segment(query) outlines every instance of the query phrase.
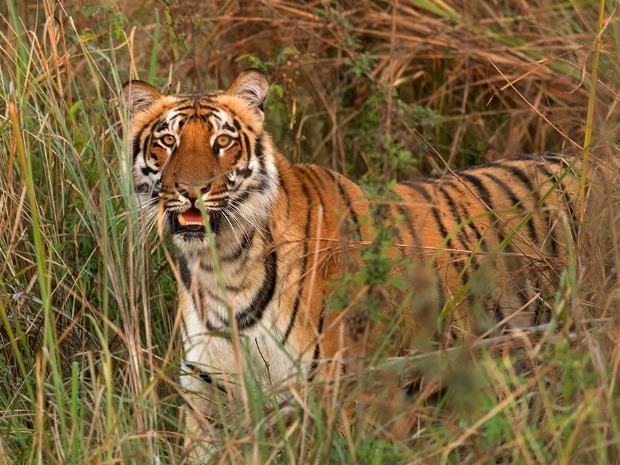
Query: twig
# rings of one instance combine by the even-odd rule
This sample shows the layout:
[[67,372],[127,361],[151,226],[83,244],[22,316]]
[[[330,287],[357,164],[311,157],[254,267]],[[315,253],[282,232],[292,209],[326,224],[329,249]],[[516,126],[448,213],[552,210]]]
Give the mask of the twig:
[[269,362],[267,361],[263,355],[257,340],[257,338],[255,338],[255,342],[259,353],[263,361],[266,368],[269,384],[272,385],[272,381],[269,368],[270,366]]

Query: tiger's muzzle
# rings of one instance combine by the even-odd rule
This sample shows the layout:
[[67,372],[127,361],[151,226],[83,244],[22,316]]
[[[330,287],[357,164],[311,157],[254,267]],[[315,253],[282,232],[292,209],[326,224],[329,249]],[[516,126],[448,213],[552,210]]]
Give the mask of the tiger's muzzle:
[[[176,183],[176,191],[165,203],[165,209],[169,211],[170,225],[170,230],[173,235],[180,234],[187,234],[196,239],[204,239],[209,230],[214,234],[218,232],[223,216],[223,212],[228,202],[228,195],[218,195],[216,199],[211,199],[209,195],[212,184],[208,183],[196,186],[180,183]],[[204,204],[204,216],[200,205]],[[205,223],[204,219],[208,219],[208,228]]]

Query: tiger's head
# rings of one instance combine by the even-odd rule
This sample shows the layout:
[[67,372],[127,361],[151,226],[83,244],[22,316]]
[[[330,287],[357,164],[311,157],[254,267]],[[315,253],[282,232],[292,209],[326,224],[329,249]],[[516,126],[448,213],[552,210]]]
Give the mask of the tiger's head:
[[263,130],[264,117],[262,105],[268,93],[269,86],[265,75],[257,69],[249,69],[241,73],[227,91],[204,91],[174,95],[162,95],[150,84],[135,80],[127,82],[123,88],[130,116],[129,137],[135,186],[143,205],[155,204],[163,206],[163,222],[171,232],[173,243],[183,250],[195,250],[208,247],[208,238],[203,218],[207,218],[214,238],[227,237],[227,233],[235,233],[265,220],[277,188],[277,173],[275,165],[274,148],[270,138]]

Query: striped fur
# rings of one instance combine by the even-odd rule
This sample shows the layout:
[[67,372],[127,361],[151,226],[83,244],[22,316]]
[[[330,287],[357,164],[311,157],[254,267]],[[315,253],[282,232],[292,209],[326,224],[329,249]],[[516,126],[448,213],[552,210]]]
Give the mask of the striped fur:
[[[340,329],[348,320],[323,305],[332,288],[329,277],[343,273],[343,255],[356,257],[356,245],[372,238],[372,229],[365,220],[371,207],[360,186],[337,173],[316,165],[292,164],[279,153],[264,129],[262,104],[269,88],[264,75],[254,69],[243,72],[228,90],[164,96],[147,84],[134,80],[123,87],[131,115],[130,138],[135,185],[143,205],[161,206],[162,220],[171,233],[179,279],[179,301],[185,357],[184,369],[196,376],[184,376],[182,382],[188,392],[201,393],[210,387],[239,394],[238,371],[251,367],[265,384],[281,382],[293,376],[309,378],[324,376],[316,367],[316,359],[330,359],[342,348],[353,352],[359,348],[354,331]],[[385,220],[397,230],[394,248],[411,261],[433,269],[434,283],[431,300],[437,308],[417,310],[435,315],[453,306],[443,322],[443,340],[482,332],[468,316],[474,305],[482,305],[495,321],[511,327],[531,324],[541,306],[536,294],[543,281],[553,281],[553,264],[566,255],[570,217],[578,213],[576,177],[577,163],[569,157],[547,154],[527,155],[397,184],[391,201],[385,204]],[[413,314],[402,317],[401,352],[411,350],[421,324]],[[475,274],[490,276],[493,283],[480,298],[471,293],[458,294]],[[231,334],[231,313],[245,349],[240,361],[235,359]],[[195,395],[190,402],[194,408],[209,416],[209,396]],[[208,227],[203,226],[199,204],[204,203]],[[197,425],[196,418],[190,415],[189,426]],[[205,230],[212,232],[212,245]]]

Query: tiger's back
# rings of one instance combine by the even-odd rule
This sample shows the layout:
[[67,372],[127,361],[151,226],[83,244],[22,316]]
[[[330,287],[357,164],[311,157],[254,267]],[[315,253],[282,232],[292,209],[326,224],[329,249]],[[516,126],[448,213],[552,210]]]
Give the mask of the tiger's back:
[[[541,154],[521,155],[499,162],[459,170],[401,185],[400,191],[405,203],[426,202],[426,209],[422,216],[406,223],[413,237],[418,233],[421,238],[412,240],[442,252],[436,261],[438,268],[444,267],[442,288],[444,293],[443,300],[453,310],[447,318],[448,323],[467,319],[475,297],[483,298],[485,302],[479,302],[493,318],[499,329],[506,326],[525,327],[540,319],[544,289],[556,287],[558,275],[556,265],[566,257],[571,220],[579,217],[580,207],[578,196],[580,162],[572,158],[547,153]],[[458,296],[461,286],[466,286],[475,277],[494,283],[482,296],[475,296],[470,292]],[[466,324],[462,329],[474,335],[480,331]]]
[[[374,338],[358,338],[364,331],[379,335],[388,327],[390,318],[399,324],[397,351],[405,353],[415,347],[424,319],[433,318],[444,343],[477,335],[489,329],[472,316],[472,309],[484,309],[492,327],[527,326],[539,318],[546,286],[552,288],[558,276],[556,265],[564,259],[570,238],[570,219],[580,212],[577,193],[580,162],[572,158],[550,154],[522,155],[503,161],[399,183],[389,197],[381,201],[380,216],[372,220],[374,207],[361,187],[336,172],[314,165],[292,164],[279,153],[264,130],[262,104],[269,90],[265,76],[257,70],[246,70],[228,90],[164,96],[147,84],[135,80],[124,86],[131,117],[130,134],[134,180],[143,204],[156,204],[175,248],[185,372],[195,375],[182,377],[192,411],[187,422],[194,428],[213,408],[208,392],[211,388],[240,395],[239,373],[250,368],[264,384],[285,382],[292,377],[309,379],[326,374],[327,366],[316,362],[321,359],[338,359],[368,348]],[[409,267],[430,270],[430,296],[422,308],[408,309],[396,317],[390,304],[381,310],[385,321],[374,326],[363,320],[361,330],[349,327],[360,322],[346,313],[349,309],[334,313],[325,303],[337,284],[332,277],[345,274],[361,260],[362,250],[377,241],[376,231],[381,224],[389,225],[394,234],[390,255],[400,261],[390,272],[405,273]]]

